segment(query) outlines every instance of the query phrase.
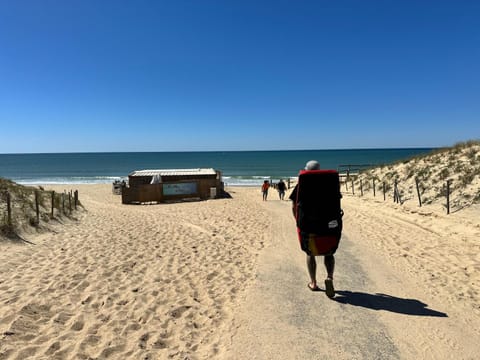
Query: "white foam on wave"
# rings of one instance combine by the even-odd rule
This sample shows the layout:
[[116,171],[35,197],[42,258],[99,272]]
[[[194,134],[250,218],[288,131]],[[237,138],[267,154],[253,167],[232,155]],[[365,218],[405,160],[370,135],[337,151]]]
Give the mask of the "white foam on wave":
[[[128,177],[110,176],[97,176],[93,177],[46,177],[31,179],[19,178],[11,180],[23,185],[49,185],[72,184],[110,184],[116,180],[123,180],[128,182]],[[265,176],[239,177],[231,176],[223,176],[222,180],[226,186],[237,186],[248,187],[261,186],[265,179],[277,184],[280,178]],[[285,182],[289,177],[284,177]],[[296,178],[291,177],[292,180]]]
[[111,183],[116,180],[127,180],[127,178],[118,177],[110,176],[98,176],[96,177],[50,177],[31,179],[11,179],[16,182],[23,185],[44,185],[73,184],[106,184]]
[[[273,183],[278,183],[280,179],[281,178],[274,178],[266,176],[257,176],[250,178],[227,177],[224,176],[223,179],[225,186],[261,186],[264,181],[264,180],[268,180],[272,182]],[[289,179],[288,177],[287,177],[282,179],[285,181]],[[291,180],[294,180],[296,178],[290,177]]]

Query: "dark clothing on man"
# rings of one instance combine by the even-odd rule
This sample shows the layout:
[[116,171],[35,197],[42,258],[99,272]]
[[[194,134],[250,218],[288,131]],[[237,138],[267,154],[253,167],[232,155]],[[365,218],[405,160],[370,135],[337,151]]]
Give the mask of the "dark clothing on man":
[[281,179],[277,185],[277,189],[279,193],[280,200],[283,200],[285,195],[286,187],[285,183],[284,183]]

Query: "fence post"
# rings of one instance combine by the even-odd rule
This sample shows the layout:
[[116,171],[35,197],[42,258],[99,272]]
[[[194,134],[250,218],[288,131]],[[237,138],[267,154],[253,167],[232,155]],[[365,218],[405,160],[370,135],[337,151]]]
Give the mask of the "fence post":
[[447,214],[450,214],[450,184],[452,180],[447,180],[446,186],[446,190],[447,208]]
[[36,225],[39,225],[40,220],[39,217],[39,198],[38,200],[39,195],[37,189],[35,192],[35,201],[36,217]]
[[54,216],[54,203],[55,195],[55,191],[52,191],[51,194],[51,218],[55,217]]
[[63,214],[65,214],[65,193],[66,192],[62,193],[62,206]]
[[393,199],[394,203],[396,203],[397,197],[396,198],[397,194],[396,190],[397,184],[396,180],[394,181],[393,194]]
[[419,183],[418,178],[415,178],[416,187],[419,204],[419,207],[423,206],[422,205],[421,197],[419,187]]
[[74,206],[75,210],[77,210],[78,200],[78,190],[75,190],[74,195]]
[[397,197],[397,201],[400,205],[402,204],[401,197],[398,187],[398,183],[397,180],[395,186]]
[[373,179],[373,195],[375,198],[376,194],[375,183],[375,179]]
[[9,192],[7,190],[6,194],[7,208],[7,224],[10,228],[12,225],[12,216],[11,201],[11,197]]
[[73,212],[72,211],[72,199],[71,192],[69,192],[68,195],[69,209],[69,213]]
[[383,193],[384,201],[386,201],[386,189],[385,182],[383,182]]
[[354,181],[352,178],[352,194],[354,195],[355,194],[354,189]]

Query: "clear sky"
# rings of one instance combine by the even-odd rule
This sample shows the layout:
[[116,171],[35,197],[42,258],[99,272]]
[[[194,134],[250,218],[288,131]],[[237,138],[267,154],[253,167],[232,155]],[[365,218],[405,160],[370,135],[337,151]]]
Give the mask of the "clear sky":
[[178,0],[125,1],[119,0],[0,0],[0,153],[122,151],[166,151],[316,149],[450,146],[457,142],[480,138],[480,1],[388,1],[344,1]]

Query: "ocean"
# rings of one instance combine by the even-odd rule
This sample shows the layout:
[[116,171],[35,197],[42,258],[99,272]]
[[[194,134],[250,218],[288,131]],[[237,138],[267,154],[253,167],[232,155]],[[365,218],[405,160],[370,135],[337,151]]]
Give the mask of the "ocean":
[[432,148],[403,148],[401,149],[361,149],[327,150],[259,151],[222,151],[200,152],[153,152],[77,153],[21,154],[0,154],[0,177],[10,179],[18,183],[27,185],[40,184],[69,184],[110,183],[116,180],[128,180],[128,174],[135,170],[154,169],[176,169],[213,168],[222,172],[224,182],[230,186],[255,186],[261,184],[264,179],[276,180],[294,178],[309,159],[314,159],[320,162],[322,169],[338,169],[339,165],[357,164],[383,165],[432,151]]

